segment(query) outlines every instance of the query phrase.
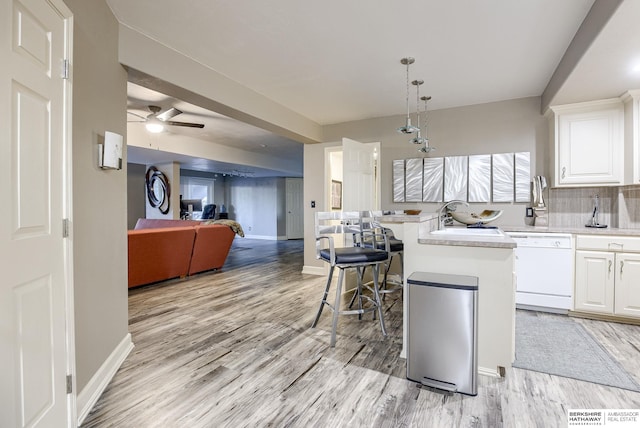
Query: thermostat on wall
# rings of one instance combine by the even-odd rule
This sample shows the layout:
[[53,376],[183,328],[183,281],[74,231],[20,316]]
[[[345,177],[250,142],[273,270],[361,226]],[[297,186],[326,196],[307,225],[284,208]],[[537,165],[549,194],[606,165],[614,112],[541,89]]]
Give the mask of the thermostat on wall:
[[104,144],[99,144],[98,147],[99,158],[98,163],[100,168],[105,169],[114,169],[118,170],[122,169],[123,136],[106,130],[104,140]]

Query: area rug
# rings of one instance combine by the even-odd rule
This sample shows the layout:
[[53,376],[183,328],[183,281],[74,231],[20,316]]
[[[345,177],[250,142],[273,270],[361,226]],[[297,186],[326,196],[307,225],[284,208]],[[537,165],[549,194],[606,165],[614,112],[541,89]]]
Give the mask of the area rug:
[[513,366],[521,368],[566,377],[610,386],[640,392],[640,386],[608,352],[601,346],[585,328],[574,320],[566,316],[539,316],[534,312],[518,310],[516,314],[516,358]]

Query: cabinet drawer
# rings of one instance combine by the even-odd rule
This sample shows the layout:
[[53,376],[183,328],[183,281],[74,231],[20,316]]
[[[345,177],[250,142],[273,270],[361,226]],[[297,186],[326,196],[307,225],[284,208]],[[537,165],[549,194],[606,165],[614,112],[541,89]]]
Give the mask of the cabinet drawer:
[[613,236],[576,235],[576,249],[603,251],[630,252],[640,252],[640,237]]

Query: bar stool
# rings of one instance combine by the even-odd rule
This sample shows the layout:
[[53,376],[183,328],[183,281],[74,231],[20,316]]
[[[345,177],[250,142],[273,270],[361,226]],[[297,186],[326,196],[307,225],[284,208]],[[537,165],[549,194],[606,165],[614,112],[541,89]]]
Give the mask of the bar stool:
[[[389,254],[389,259],[385,264],[384,277],[382,286],[379,292],[383,294],[383,300],[384,298],[385,294],[403,290],[404,278],[404,267],[403,254],[404,246],[402,240],[396,238],[392,230],[388,228],[383,228],[383,232],[386,236],[388,240],[389,246],[388,250]],[[393,259],[397,255],[400,260],[400,270],[399,274],[389,274]]]
[[[330,347],[335,347],[338,316],[358,314],[360,319],[365,312],[373,312],[374,320],[377,312],[383,336],[387,336],[382,309],[378,280],[380,265],[385,263],[389,258],[387,250],[362,245],[361,238],[365,237],[375,242],[379,240],[386,241],[386,235],[377,235],[373,232],[363,232],[360,225],[361,217],[360,212],[316,212],[315,217],[316,243],[316,257],[328,263],[330,267],[324,293],[316,316],[311,327],[315,328],[326,304],[333,313]],[[358,309],[340,310],[341,298],[345,269],[356,269]],[[335,267],[339,269],[339,274],[334,305],[328,302],[328,296]],[[368,284],[362,284],[362,271],[366,266],[371,266],[373,273],[373,289]],[[336,235],[342,235],[342,247],[336,247]],[[362,292],[363,288],[372,291],[372,297],[365,296]]]
[[[362,245],[369,248],[375,248],[387,251],[389,255],[388,259],[384,264],[384,274],[379,292],[384,300],[386,294],[403,290],[404,279],[403,244],[402,240],[396,238],[392,230],[388,228],[383,228],[375,218],[382,215],[382,211],[362,211],[360,224],[362,233],[370,233],[362,236]],[[393,258],[398,255],[400,259],[400,274],[389,274],[392,264]],[[349,307],[352,307],[358,295],[354,294],[350,303]],[[387,240],[375,239],[376,236],[383,234]],[[361,275],[364,276],[364,268]],[[372,284],[369,281],[367,285]]]

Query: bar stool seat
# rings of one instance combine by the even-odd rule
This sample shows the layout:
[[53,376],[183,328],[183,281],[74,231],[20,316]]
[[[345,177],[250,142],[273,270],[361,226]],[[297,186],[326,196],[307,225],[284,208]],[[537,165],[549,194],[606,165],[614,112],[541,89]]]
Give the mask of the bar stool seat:
[[[371,248],[361,247],[348,247],[344,248],[335,248],[335,263],[340,265],[355,264],[366,264],[370,263],[383,262],[387,260],[388,256],[387,252],[382,247],[380,250]],[[329,249],[320,250],[320,258],[330,263],[331,257]]]

